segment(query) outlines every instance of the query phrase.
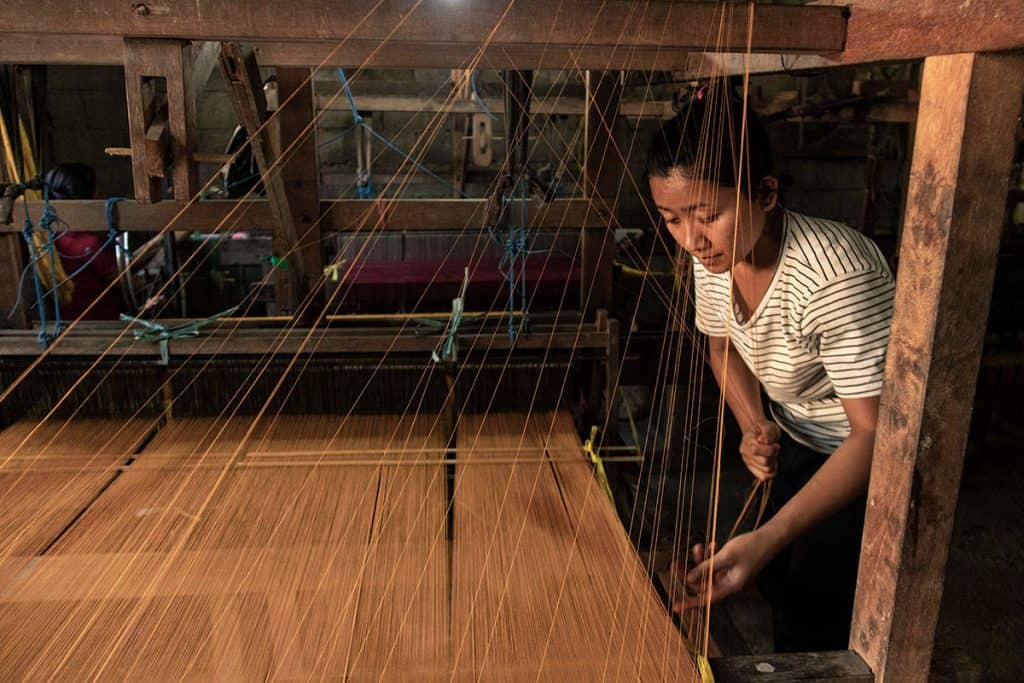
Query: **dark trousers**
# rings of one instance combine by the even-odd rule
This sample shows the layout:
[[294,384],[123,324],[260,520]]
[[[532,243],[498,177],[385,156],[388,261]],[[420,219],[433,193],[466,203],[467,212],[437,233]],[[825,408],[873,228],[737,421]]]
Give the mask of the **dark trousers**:
[[[866,501],[866,494],[816,526],[795,541],[768,564],[757,578],[757,585],[773,608],[775,648],[777,652],[800,652],[847,649]],[[771,489],[769,511],[777,511],[798,492],[828,457],[796,442],[784,433],[779,454],[779,468]]]

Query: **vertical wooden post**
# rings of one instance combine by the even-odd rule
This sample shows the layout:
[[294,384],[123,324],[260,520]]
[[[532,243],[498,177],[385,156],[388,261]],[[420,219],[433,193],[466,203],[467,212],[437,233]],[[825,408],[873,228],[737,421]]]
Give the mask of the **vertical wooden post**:
[[[315,97],[311,69],[287,68],[279,67],[276,72],[280,105],[279,116],[282,151],[297,141],[281,172],[299,246],[295,260],[301,262],[302,281],[299,286],[303,293],[312,292],[323,273],[323,246],[321,240],[321,211],[319,197],[319,163],[315,130],[308,130],[313,125]],[[321,310],[319,296],[309,307],[305,316],[311,322]]]
[[925,681],[928,675],[967,435],[1005,209],[1015,127],[1024,94],[1024,57],[1017,55],[961,54],[926,59],[901,248],[894,313],[872,470],[850,646],[870,665],[878,681]]
[[124,43],[125,78],[135,197],[139,203],[151,203],[161,200],[164,157],[159,153],[164,143],[157,122],[162,116],[163,102],[144,87],[143,80],[149,78],[163,79],[166,87],[166,131],[172,171],[171,183],[175,200],[188,201],[198,189],[197,165],[193,159],[195,148],[195,91],[191,85],[192,67],[191,51],[185,41],[125,38]]
[[582,231],[581,260],[581,310],[586,317],[601,309],[610,309],[612,302],[612,274],[615,246],[614,236],[616,205],[616,196],[623,171],[621,159],[614,140],[622,89],[619,72],[603,72],[587,71],[586,76],[584,195],[593,202],[590,211],[597,211],[606,218],[605,225],[595,228],[587,228]]

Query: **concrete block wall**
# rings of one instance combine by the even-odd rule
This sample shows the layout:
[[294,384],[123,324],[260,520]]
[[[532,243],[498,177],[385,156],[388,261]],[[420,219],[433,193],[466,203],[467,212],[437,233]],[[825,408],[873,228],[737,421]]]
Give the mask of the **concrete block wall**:
[[101,197],[130,195],[132,186],[130,160],[126,157],[110,157],[103,152],[106,147],[129,147],[129,140],[123,69],[118,67],[80,66],[52,66],[47,69],[47,107],[50,123],[53,163],[76,162],[94,166],[97,176],[97,191]]

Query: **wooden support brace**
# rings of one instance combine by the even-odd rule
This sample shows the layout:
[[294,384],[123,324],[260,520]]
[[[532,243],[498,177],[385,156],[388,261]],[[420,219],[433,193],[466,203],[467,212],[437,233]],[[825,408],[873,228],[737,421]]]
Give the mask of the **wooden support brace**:
[[[310,130],[314,125],[314,99],[312,71],[304,68],[277,68],[277,80],[280,103],[279,118],[282,149],[293,149],[282,171],[284,187],[287,196],[299,247],[294,261],[300,262],[302,278],[300,286],[302,292],[312,292],[324,271],[321,217],[321,205],[319,199],[319,166],[315,130]],[[305,317],[309,325],[322,307],[315,301],[310,306]]]
[[591,202],[591,210],[599,213],[606,218],[598,227],[583,230],[581,250],[581,309],[587,317],[600,309],[610,309],[612,304],[612,270],[615,250],[614,229],[615,201],[623,171],[620,155],[616,149],[614,138],[622,94],[622,85],[619,72],[603,72],[587,71],[586,78],[584,193]]
[[893,321],[874,453],[850,647],[864,658],[880,681],[927,681],[969,424],[1004,215],[1016,124],[1024,94],[1024,57],[1019,55],[962,54],[926,59],[900,256]]
[[288,256],[293,247],[299,244],[299,237],[285,187],[284,179],[279,165],[275,166],[277,152],[269,134],[264,128],[267,108],[262,86],[262,80],[252,47],[238,43],[226,42],[221,45],[221,67],[232,92],[232,99],[236,114],[250,137],[252,152],[261,174],[266,194],[279,227],[274,234],[274,254],[279,258],[284,257],[286,265],[276,269],[276,297],[281,313],[289,314],[295,312],[301,299],[300,287],[305,278],[301,259]]
[[185,41],[126,38],[123,43],[127,100],[134,186],[136,200],[142,203],[159,202],[164,196],[163,170],[169,162],[172,170],[170,184],[175,200],[188,201],[198,189],[197,166],[192,156],[195,149],[195,94],[191,86],[191,63],[188,52],[188,45]]

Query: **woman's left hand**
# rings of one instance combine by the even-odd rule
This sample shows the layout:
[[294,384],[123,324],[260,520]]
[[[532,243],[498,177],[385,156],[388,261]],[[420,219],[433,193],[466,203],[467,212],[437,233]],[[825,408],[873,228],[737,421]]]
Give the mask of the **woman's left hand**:
[[[697,608],[708,603],[710,590],[710,602],[714,602],[740,591],[768,563],[774,554],[766,537],[760,530],[738,535],[717,551],[712,546],[709,553],[702,544],[694,545],[692,553],[696,565],[688,571],[684,579],[687,587],[692,593],[673,606],[674,611]],[[713,575],[709,581],[708,573],[713,564]]]

